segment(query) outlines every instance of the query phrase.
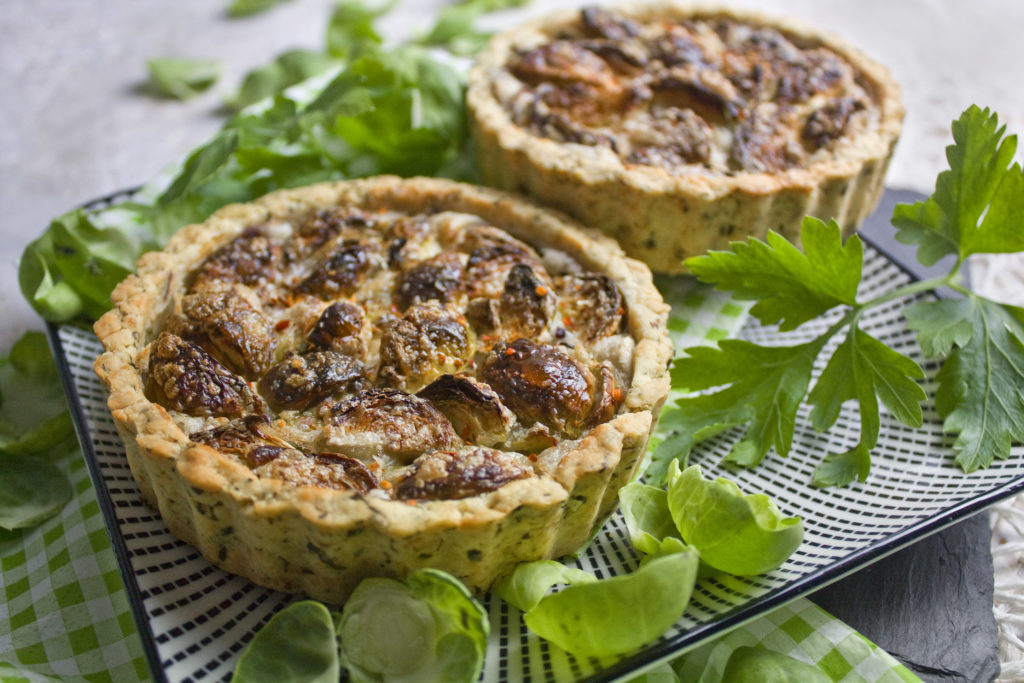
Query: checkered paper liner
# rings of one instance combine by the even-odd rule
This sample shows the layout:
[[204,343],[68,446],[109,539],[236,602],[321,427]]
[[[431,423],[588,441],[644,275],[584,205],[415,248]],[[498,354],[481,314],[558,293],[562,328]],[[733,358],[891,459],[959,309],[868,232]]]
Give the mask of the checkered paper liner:
[[[0,676],[17,669],[27,679],[131,680],[144,674],[144,651],[158,678],[170,681],[227,680],[243,647],[262,623],[292,599],[211,567],[195,550],[171,537],[156,514],[142,503],[105,404],[106,395],[91,369],[100,345],[90,333],[69,326],[54,331],[99,483],[99,504],[85,481],[80,463],[72,466],[78,495],[59,517],[24,535],[23,547],[5,550],[0,585],[7,597],[0,621]],[[942,434],[933,406],[927,405],[925,429],[909,430],[885,416],[871,480],[864,486],[822,491],[809,486],[810,476],[822,453],[853,446],[859,427],[853,410],[844,411],[835,430],[826,436],[811,432],[803,412],[789,459],[771,456],[754,471],[724,471],[718,462],[739,433],[725,433],[693,455],[709,475],[728,475],[745,490],[766,492],[778,501],[785,513],[802,515],[808,528],[805,543],[782,568],[758,578],[701,581],[686,615],[657,642],[623,661],[577,659],[527,632],[517,611],[494,598],[485,600],[493,628],[483,680],[610,680],[676,657],[681,652],[760,616],[737,632],[768,644],[765,612],[1022,488],[1021,448],[986,472],[965,476],[952,465],[951,438]],[[910,675],[885,654],[870,646],[865,657],[860,637],[804,600],[788,607],[814,628],[815,639],[826,652],[798,657],[808,661],[847,663],[827,669],[836,680],[885,680],[891,673],[903,679]],[[738,327],[745,309],[705,287],[683,280],[663,280],[659,284],[676,306],[670,326],[678,348],[723,338]],[[631,571],[638,564],[620,517],[615,516],[575,563],[600,577]],[[866,315],[867,330],[920,360],[920,350],[899,319],[900,302]],[[910,278],[877,252],[868,250],[863,294],[878,294]],[[109,507],[113,541],[122,548],[128,599],[114,586],[112,553],[104,545],[99,509]],[[776,332],[748,324],[741,335],[767,344],[779,340]],[[102,565],[103,588],[79,572],[80,563]],[[58,578],[48,564],[58,562],[66,551],[75,575]],[[118,634],[91,632],[87,623],[96,612],[95,623],[117,623]],[[141,643],[130,635],[132,609],[141,625]],[[935,367],[927,366],[926,389],[934,390]],[[88,548],[67,546],[84,535],[92,541]],[[821,332],[827,322],[811,324],[804,337]],[[686,657],[686,665],[700,666],[696,652]],[[712,666],[719,650],[711,650],[707,666]],[[84,521],[68,523],[77,514]],[[72,618],[88,612],[90,619]]]

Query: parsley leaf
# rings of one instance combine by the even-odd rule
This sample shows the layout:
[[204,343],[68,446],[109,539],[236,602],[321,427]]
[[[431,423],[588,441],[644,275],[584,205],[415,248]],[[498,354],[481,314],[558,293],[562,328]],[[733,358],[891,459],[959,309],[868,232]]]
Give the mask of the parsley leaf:
[[147,60],[147,67],[149,72],[150,84],[154,92],[164,97],[183,100],[188,99],[208,89],[219,78],[219,66],[216,61],[175,58],[158,58]]
[[895,207],[892,221],[902,242],[918,245],[918,259],[927,266],[950,254],[958,258],[948,275],[903,286],[865,302],[855,299],[862,268],[862,245],[855,236],[842,245],[838,226],[807,217],[801,229],[802,252],[771,232],[766,240],[732,244],[732,252],[713,252],[685,263],[702,280],[756,303],[750,311],[764,323],[778,323],[781,330],[791,330],[838,305],[851,309],[825,333],[802,346],[765,348],[745,343],[723,342],[717,352],[702,350],[679,362],[673,372],[673,389],[707,390],[719,385],[726,388],[681,399],[666,412],[651,466],[655,481],[663,475],[672,459],[686,460],[695,443],[727,428],[747,424],[747,434],[725,459],[741,466],[756,464],[770,447],[784,456],[790,447],[796,408],[803,399],[813,358],[831,337],[845,329],[846,333],[807,396],[813,426],[821,432],[833,427],[843,404],[855,399],[861,417],[860,441],[849,452],[828,454],[813,475],[816,486],[843,485],[866,479],[881,423],[879,402],[900,422],[914,427],[922,423],[923,371],[915,362],[857,327],[864,310],[915,294],[949,287],[966,298],[919,302],[905,307],[905,317],[926,356],[947,356],[937,376],[935,403],[946,432],[958,435],[953,446],[959,466],[967,473],[1009,456],[1010,443],[1024,441],[1024,311],[973,295],[960,284],[959,269],[970,254],[1024,251],[1024,171],[1012,161],[1017,142],[988,110],[970,107],[952,124],[954,143],[946,149],[950,168],[939,175],[934,194],[923,202]]
[[896,238],[905,244],[918,244],[917,258],[923,264],[932,265],[945,255],[954,254],[962,261],[971,254],[1014,252],[1024,250],[1024,231],[1020,230],[1018,217],[1024,213],[1024,173],[1018,164],[1010,165],[1016,150],[1016,135],[1004,137],[1005,127],[998,127],[998,117],[989,110],[971,106],[952,125],[954,144],[946,148],[950,169],[939,174],[933,195],[927,200],[910,205],[897,205],[891,222],[898,228]]
[[722,340],[718,348],[696,347],[687,350],[688,355],[675,360],[672,370],[673,385],[697,391],[725,386],[715,392],[678,399],[674,410],[666,414],[669,422],[661,429],[668,434],[655,451],[648,478],[656,484],[661,482],[671,460],[685,458],[695,443],[731,427],[749,423],[744,437],[727,456],[727,461],[746,466],[756,465],[773,446],[780,454],[787,454],[792,442],[797,409],[809,387],[813,363],[825,341],[817,339],[809,343],[788,347],[765,347],[741,340]]
[[920,302],[907,306],[903,312],[909,330],[918,332],[918,341],[926,357],[947,356],[954,346],[962,347],[971,341],[974,331],[974,326],[971,321],[971,311],[974,304],[969,298]]
[[939,386],[935,397],[937,410],[944,421],[944,431],[958,435],[954,445],[957,462],[966,473],[989,466],[995,459],[1007,459],[1011,442],[1024,440],[1024,313],[1021,309],[1002,305],[972,294],[958,310],[963,316],[960,320],[970,325],[972,331],[969,340],[962,336],[937,375]]
[[764,324],[779,324],[782,331],[790,330],[838,305],[855,303],[863,262],[863,247],[860,239],[855,236],[842,243],[840,230],[834,222],[827,224],[813,217],[805,217],[801,230],[803,252],[780,235],[770,231],[765,242],[756,239],[732,244],[732,252],[719,251],[688,259],[685,264],[701,281],[715,283],[719,289],[734,292],[737,298],[758,301],[749,311]]
[[819,486],[835,485],[844,486],[856,479],[864,482],[870,469],[870,450],[877,444],[880,422],[878,403],[879,399],[896,419],[910,426],[919,427],[922,422],[921,402],[926,398],[925,392],[914,379],[923,378],[924,373],[917,363],[853,325],[845,340],[836,349],[808,397],[808,401],[813,407],[810,420],[817,431],[827,431],[835,422],[843,403],[854,398],[858,402],[861,425],[861,437],[856,447],[847,453],[828,455],[815,474],[814,481]]

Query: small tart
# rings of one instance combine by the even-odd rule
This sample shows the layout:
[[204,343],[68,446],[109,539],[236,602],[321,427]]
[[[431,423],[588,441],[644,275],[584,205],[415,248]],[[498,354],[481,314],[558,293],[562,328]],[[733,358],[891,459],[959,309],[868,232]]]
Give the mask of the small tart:
[[849,235],[876,206],[904,115],[900,91],[886,69],[836,37],[791,21],[741,10],[663,3],[555,12],[494,37],[471,71],[467,98],[481,171],[487,184],[531,195],[616,238],[628,254],[659,272],[684,273],[683,259],[750,237],[764,237],[770,228],[795,241],[803,215],[835,219]]
[[618,489],[635,473],[669,386],[667,367],[672,353],[666,330],[667,309],[645,265],[627,258],[613,241],[562,216],[501,192],[437,179],[381,177],[276,192],[251,203],[224,207],[204,223],[183,228],[162,252],[147,253],[111,296],[115,307],[95,324],[106,350],[94,367],[110,391],[109,405],[141,493],[160,513],[174,535],[196,546],[215,565],[275,589],[340,603],[364,576],[403,576],[423,566],[446,570],[481,592],[520,562],[560,556],[578,548],[615,507]]

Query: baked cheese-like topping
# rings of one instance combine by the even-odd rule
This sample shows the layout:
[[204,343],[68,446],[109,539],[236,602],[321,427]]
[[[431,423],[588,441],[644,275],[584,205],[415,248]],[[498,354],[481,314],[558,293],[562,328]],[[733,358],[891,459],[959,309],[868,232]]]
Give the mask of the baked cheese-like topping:
[[375,496],[404,499],[455,499],[493,490],[511,481],[545,474],[553,459],[538,456],[616,416],[628,388],[633,340],[625,331],[626,308],[620,289],[607,276],[585,271],[567,254],[550,250],[543,253],[475,216],[452,212],[413,214],[334,207],[292,224],[252,225],[212,254],[194,272],[185,292],[177,296],[165,328],[147,349],[146,396],[166,408],[192,441],[213,448],[251,469],[254,474],[299,486],[357,490]]
[[520,45],[494,83],[495,93],[518,126],[555,141],[608,149],[628,165],[655,166],[673,174],[727,174],[782,171],[833,158],[844,143],[879,127],[879,113],[866,80],[841,55],[821,45],[806,43],[775,28],[752,25],[726,15],[641,23],[613,11],[591,7],[581,10],[578,20],[556,36],[532,45]]

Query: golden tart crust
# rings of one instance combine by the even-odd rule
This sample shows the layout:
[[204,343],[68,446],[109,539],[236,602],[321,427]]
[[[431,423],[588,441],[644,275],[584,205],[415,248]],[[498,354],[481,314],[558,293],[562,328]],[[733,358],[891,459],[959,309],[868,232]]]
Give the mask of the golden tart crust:
[[559,11],[495,36],[470,73],[467,99],[480,168],[487,184],[533,196],[616,238],[630,256],[641,259],[657,272],[684,273],[682,260],[748,237],[764,237],[770,228],[796,241],[804,214],[836,219],[849,235],[877,205],[904,113],[899,89],[885,68],[838,38],[793,21],[773,18],[755,12],[691,4],[658,3]]
[[[365,576],[402,576],[422,566],[445,569],[479,592],[520,562],[559,556],[577,549],[616,506],[617,491],[637,469],[669,386],[667,367],[673,351],[666,332],[667,308],[644,265],[627,258],[614,242],[553,212],[501,192],[437,179],[381,177],[276,192],[251,203],[224,207],[204,223],[183,228],[162,252],[147,253],[112,296],[115,307],[94,325],[106,349],[94,365],[110,393],[108,403],[142,493],[178,537],[196,546],[212,564],[272,588],[340,603]],[[450,298],[443,287],[446,258],[471,275]],[[611,297],[611,314],[597,323],[584,317],[587,300],[597,306]],[[500,329],[483,328],[474,306],[496,314]],[[544,363],[556,365],[555,379],[529,379]],[[430,341],[431,362],[417,364],[415,351]],[[347,326],[347,314],[360,309],[367,320]],[[545,382],[563,392],[545,404]],[[584,324],[565,330],[577,313]],[[459,351],[466,338],[476,352]]]

